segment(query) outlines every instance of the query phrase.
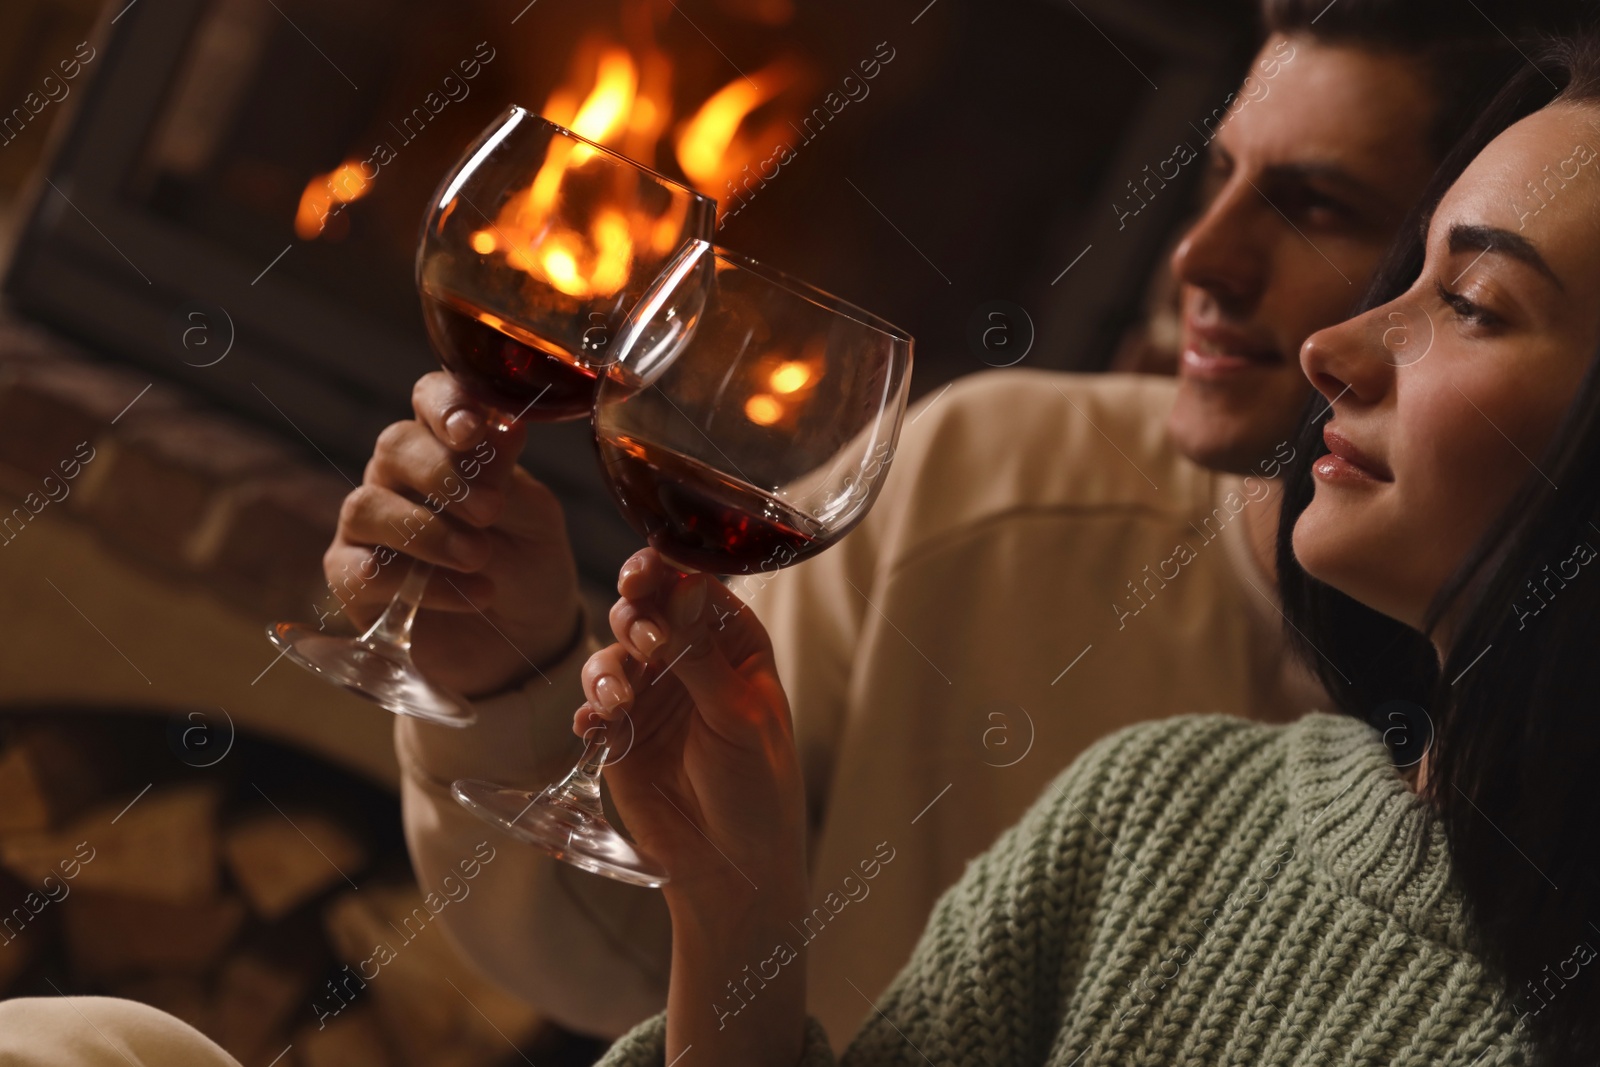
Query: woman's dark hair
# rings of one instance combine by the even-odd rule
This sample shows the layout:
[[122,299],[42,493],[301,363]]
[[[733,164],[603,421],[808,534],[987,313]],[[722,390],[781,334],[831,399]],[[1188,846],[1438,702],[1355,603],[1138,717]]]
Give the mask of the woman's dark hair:
[[[1332,407],[1314,395],[1286,476],[1277,557],[1290,640],[1316,671],[1341,711],[1388,729],[1385,712],[1401,701],[1424,710],[1411,728],[1431,733],[1424,796],[1441,820],[1483,957],[1502,976],[1540,1064],[1600,1063],[1600,962],[1589,962],[1600,945],[1600,588],[1600,565],[1585,566],[1600,545],[1600,353],[1596,353],[1546,453],[1533,459],[1523,487],[1436,597],[1425,619],[1426,634],[1448,617],[1454,641],[1442,666],[1428,637],[1309,576],[1294,559],[1293,528],[1314,494],[1310,465],[1327,451],[1321,433]],[[1600,105],[1600,43],[1588,39],[1548,45],[1516,74],[1449,154],[1374,280],[1361,307],[1377,308],[1411,287],[1423,264],[1423,228],[1441,197],[1479,151],[1502,130],[1554,100]],[[1577,974],[1564,972],[1577,954]]]
[[1434,95],[1437,110],[1427,136],[1433,159],[1441,159],[1518,67],[1527,63],[1513,40],[1578,32],[1598,5],[1590,0],[1440,0],[1301,0],[1262,0],[1261,13],[1266,32],[1307,35],[1321,42],[1397,54],[1419,64]]

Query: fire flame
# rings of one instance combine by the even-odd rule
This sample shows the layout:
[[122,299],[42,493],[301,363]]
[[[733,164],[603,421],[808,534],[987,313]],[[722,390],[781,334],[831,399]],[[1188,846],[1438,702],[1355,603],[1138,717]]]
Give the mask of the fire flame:
[[[527,189],[507,199],[493,223],[471,235],[468,243],[480,255],[504,254],[508,263],[573,298],[610,297],[626,283],[634,256],[645,250],[659,257],[670,252],[680,236],[688,204],[678,201],[665,216],[649,220],[617,210],[599,212],[582,232],[555,221],[557,199],[570,172],[590,162],[599,153],[587,145],[556,141]],[[585,94],[579,76],[556,88],[546,101],[541,114],[593,142],[648,162],[655,159],[672,117],[671,62],[653,46],[632,51],[612,42],[588,50],[594,80]],[[678,130],[673,145],[678,162],[691,183],[709,193],[756,158],[771,151],[772,125],[753,135],[743,132],[750,116],[794,84],[800,73],[794,63],[780,60],[748,78],[739,75],[708,98]]]
[[591,140],[605,144],[630,112],[637,88],[638,72],[629,53],[622,48],[610,48],[603,53],[599,61],[595,87],[579,109],[569,125],[573,131]]
[[773,148],[770,127],[755,137],[739,138],[740,128],[750,114],[779,95],[794,79],[789,63],[778,62],[747,78],[737,78],[712,95],[683,126],[676,145],[676,157],[683,171],[698,188],[709,191],[739,172],[742,166]]
[[812,338],[798,359],[780,352],[768,355],[756,373],[765,375],[765,391],[752,394],[745,402],[744,414],[751,422],[761,426],[770,426],[784,421],[803,406],[806,395],[821,376],[826,354],[826,338]]
[[[593,35],[575,48],[572,74],[549,94],[540,113],[592,142],[652,165],[669,152],[691,184],[709,195],[726,197],[728,180],[776,149],[793,108],[778,102],[810,76],[796,60],[778,60],[748,77],[738,74],[684,117],[674,109],[673,62],[655,42],[659,7],[642,0],[623,0],[623,43]],[[506,199],[487,224],[469,235],[468,244],[478,256],[503,256],[508,264],[571,298],[608,298],[624,287],[637,255],[663,256],[671,252],[680,236],[688,204],[678,201],[665,216],[649,216],[623,202],[573,223],[559,208],[562,189],[574,172],[595,164],[602,153],[587,145],[557,139],[528,186]],[[303,189],[294,220],[295,234],[303,240],[338,239],[346,222],[338,217],[342,206],[370,193],[371,183],[354,160],[312,178]],[[793,18],[793,0],[728,0],[730,15],[775,27]],[[595,182],[605,181],[605,170],[595,169]]]
[[779,365],[770,376],[769,383],[774,392],[781,394],[789,394],[797,392],[809,383],[813,377],[811,368],[805,361],[789,360]]
[[[627,282],[637,244],[657,245],[651,230],[676,229],[666,220],[633,219],[615,208],[598,211],[584,233],[551,220],[564,181],[571,170],[583,166],[599,154],[592,147],[563,139],[552,141],[548,155],[527,189],[507,199],[492,226],[473,233],[468,242],[481,256],[503,251],[510,265],[544,281],[563,294],[576,298],[613,296]],[[627,128],[638,92],[639,70],[627,50],[609,46],[598,58],[595,86],[579,104],[574,93],[559,88],[546,106],[546,116],[594,142],[606,144]]]
[[294,222],[295,234],[303,240],[313,240],[324,232],[330,212],[335,206],[352,202],[368,194],[372,183],[363,175],[359,161],[347,161],[328,173],[314,176],[307,184],[301,195]]

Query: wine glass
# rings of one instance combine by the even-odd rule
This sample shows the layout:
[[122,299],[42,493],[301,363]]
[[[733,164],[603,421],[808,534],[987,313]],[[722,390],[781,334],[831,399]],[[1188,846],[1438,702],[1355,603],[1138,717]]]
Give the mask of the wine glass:
[[[518,421],[559,421],[589,416],[599,373],[609,361],[612,334],[648,285],[686,240],[711,235],[716,202],[521,107],[512,106],[477,138],[442,182],[425,219],[415,270],[426,326],[440,362],[493,413],[491,421],[501,431]],[[425,679],[410,657],[410,631],[433,567],[414,560],[394,598],[380,617],[358,638],[334,636],[305,624],[277,623],[268,628],[268,637],[290,660],[397,713],[463,727],[475,718],[466,699]]]
[[[686,244],[622,323],[616,349],[596,391],[593,424],[606,481],[619,507],[635,530],[680,572],[757,576],[797,563],[836,542],[866,515],[891,462],[909,388],[913,341],[907,333],[827,293],[752,260],[695,239]],[[565,779],[537,793],[469,779],[454,782],[453,793],[465,806],[519,838],[585,870],[649,888],[665,884],[668,873],[609,824],[602,810],[598,778],[612,747],[602,726],[590,731],[581,760]]]

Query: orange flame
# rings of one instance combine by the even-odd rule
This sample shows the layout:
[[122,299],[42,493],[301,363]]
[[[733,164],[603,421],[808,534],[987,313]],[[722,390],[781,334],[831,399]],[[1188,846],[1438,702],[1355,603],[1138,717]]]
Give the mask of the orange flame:
[[329,214],[335,205],[353,202],[369,193],[372,182],[362,174],[361,165],[356,161],[346,161],[332,171],[312,178],[307,184],[301,195],[294,222],[295,233],[301,240],[314,240],[324,232]]
[[[551,222],[566,175],[595,157],[596,149],[564,139],[551,142],[550,152],[526,190],[507,199],[492,227],[475,232],[469,240],[472,248],[482,256],[503,251],[510,265],[544,281],[560,292],[573,297],[612,296],[627,282],[637,242],[628,217],[616,210],[599,211],[583,233]],[[639,73],[628,51],[612,46],[598,56],[594,87],[579,104],[576,92],[559,88],[546,105],[545,116],[600,144],[610,141],[630,127],[637,97]],[[541,249],[536,259],[530,252],[537,245]]]
[[[571,298],[611,297],[628,281],[636,254],[667,255],[678,242],[689,205],[679,198],[662,216],[630,211],[624,203],[576,221],[564,216],[559,201],[566,183],[600,154],[594,148],[563,139],[552,142],[547,156],[527,186],[505,199],[491,222],[468,236],[469,247],[480,256],[503,255],[507,264]],[[632,48],[594,37],[578,48],[573,77],[548,94],[541,115],[591,141],[650,164],[656,160],[673,120],[673,62],[653,44],[650,5],[641,2],[625,9],[633,18],[627,36]],[[739,76],[707,99],[677,131],[673,148],[688,181],[708,193],[751,162],[772,152],[781,116],[753,135],[747,130],[749,117],[806,76],[795,62],[782,59],[749,77]],[[308,188],[295,224],[316,227],[328,205],[319,200],[322,182],[316,178]],[[789,373],[785,381],[793,392],[808,384]],[[758,0],[782,10],[790,0]],[[594,171],[595,181],[606,181],[603,169]]]
[[578,110],[570,125],[573,131],[591,140],[604,143],[621,127],[631,111],[638,83],[638,72],[627,50],[613,47],[608,49],[600,56],[595,87]]
[[784,407],[777,399],[767,394],[756,394],[749,397],[744,408],[746,417],[753,423],[763,426],[770,426],[780,421],[784,414]]
[[[701,189],[710,189],[739,171],[743,164],[757,155],[748,144],[736,144],[741,125],[752,112],[778,95],[793,79],[787,63],[776,63],[747,78],[741,76],[714,93],[684,125],[677,141],[676,157],[685,174]],[[761,151],[769,151],[772,145],[763,145]]]

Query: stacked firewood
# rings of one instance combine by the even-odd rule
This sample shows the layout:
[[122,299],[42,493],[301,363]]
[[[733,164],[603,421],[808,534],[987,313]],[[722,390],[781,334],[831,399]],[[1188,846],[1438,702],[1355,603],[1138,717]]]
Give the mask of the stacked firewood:
[[[406,865],[395,827],[374,834],[335,802],[299,787],[294,776],[264,783],[260,758],[244,773],[199,772],[168,759],[178,773],[163,774],[147,745],[151,728],[64,716],[10,724],[0,756],[0,996],[101,993],[154,1004],[198,1027],[247,1067],[490,1067],[542,1054],[536,1062],[581,1062],[573,1048],[524,1004],[487,983],[451,947]],[[517,847],[499,838],[490,848]]]

